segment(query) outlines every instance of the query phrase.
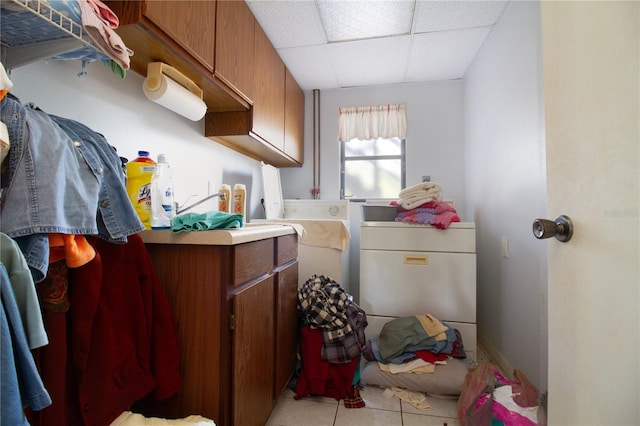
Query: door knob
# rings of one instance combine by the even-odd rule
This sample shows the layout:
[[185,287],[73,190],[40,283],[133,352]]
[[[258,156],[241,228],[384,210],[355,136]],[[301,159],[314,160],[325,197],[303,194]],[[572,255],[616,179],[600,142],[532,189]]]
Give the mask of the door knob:
[[534,236],[538,239],[546,239],[555,236],[558,241],[566,242],[571,239],[573,231],[573,226],[569,217],[565,215],[561,215],[553,221],[546,219],[535,219],[532,228]]

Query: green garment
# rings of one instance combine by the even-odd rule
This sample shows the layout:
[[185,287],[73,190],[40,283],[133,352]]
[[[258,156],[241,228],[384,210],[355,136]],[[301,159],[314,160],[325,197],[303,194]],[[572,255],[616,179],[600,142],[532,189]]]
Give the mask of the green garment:
[[232,214],[215,211],[211,211],[206,213],[187,213],[174,217],[171,221],[171,229],[174,234],[183,232],[209,230],[216,229],[241,228],[243,225],[243,216],[239,214]]

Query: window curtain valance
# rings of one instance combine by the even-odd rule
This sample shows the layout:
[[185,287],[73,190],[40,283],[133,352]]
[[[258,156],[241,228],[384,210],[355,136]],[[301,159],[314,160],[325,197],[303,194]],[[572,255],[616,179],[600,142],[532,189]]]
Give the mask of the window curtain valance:
[[355,138],[363,140],[398,137],[402,139],[406,139],[406,103],[401,104],[395,104],[349,107],[345,107],[339,108],[339,131],[338,140],[347,142]]

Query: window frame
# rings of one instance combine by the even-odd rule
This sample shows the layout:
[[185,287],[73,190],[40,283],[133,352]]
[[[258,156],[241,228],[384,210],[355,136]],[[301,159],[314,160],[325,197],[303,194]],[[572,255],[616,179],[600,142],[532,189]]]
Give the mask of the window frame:
[[[406,138],[400,138],[400,143],[401,151],[400,155],[372,155],[354,156],[346,157],[346,145],[350,141],[339,141],[340,147],[340,200],[344,199],[355,202],[364,202],[368,199],[366,198],[345,197],[345,190],[346,168],[346,161],[379,160],[400,160],[401,164],[400,169],[400,188],[406,188]],[[385,197],[378,197],[378,199],[385,199]],[[384,138],[375,138],[378,139],[386,139]]]

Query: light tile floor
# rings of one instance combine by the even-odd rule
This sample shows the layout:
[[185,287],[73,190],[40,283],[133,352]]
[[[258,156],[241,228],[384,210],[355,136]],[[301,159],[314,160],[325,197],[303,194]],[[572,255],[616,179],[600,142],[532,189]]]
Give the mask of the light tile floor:
[[[437,398],[430,396],[426,397],[431,406],[431,410],[420,410],[394,396],[389,398],[383,395],[384,389],[374,386],[367,386],[360,393],[367,407],[362,408],[348,409],[344,407],[343,401],[337,401],[332,398],[311,396],[298,400],[294,400],[295,393],[289,389],[285,390],[281,396],[265,426],[404,426],[456,426],[460,424],[457,413],[457,399],[449,399]],[[478,346],[478,362],[488,359],[486,352]]]

